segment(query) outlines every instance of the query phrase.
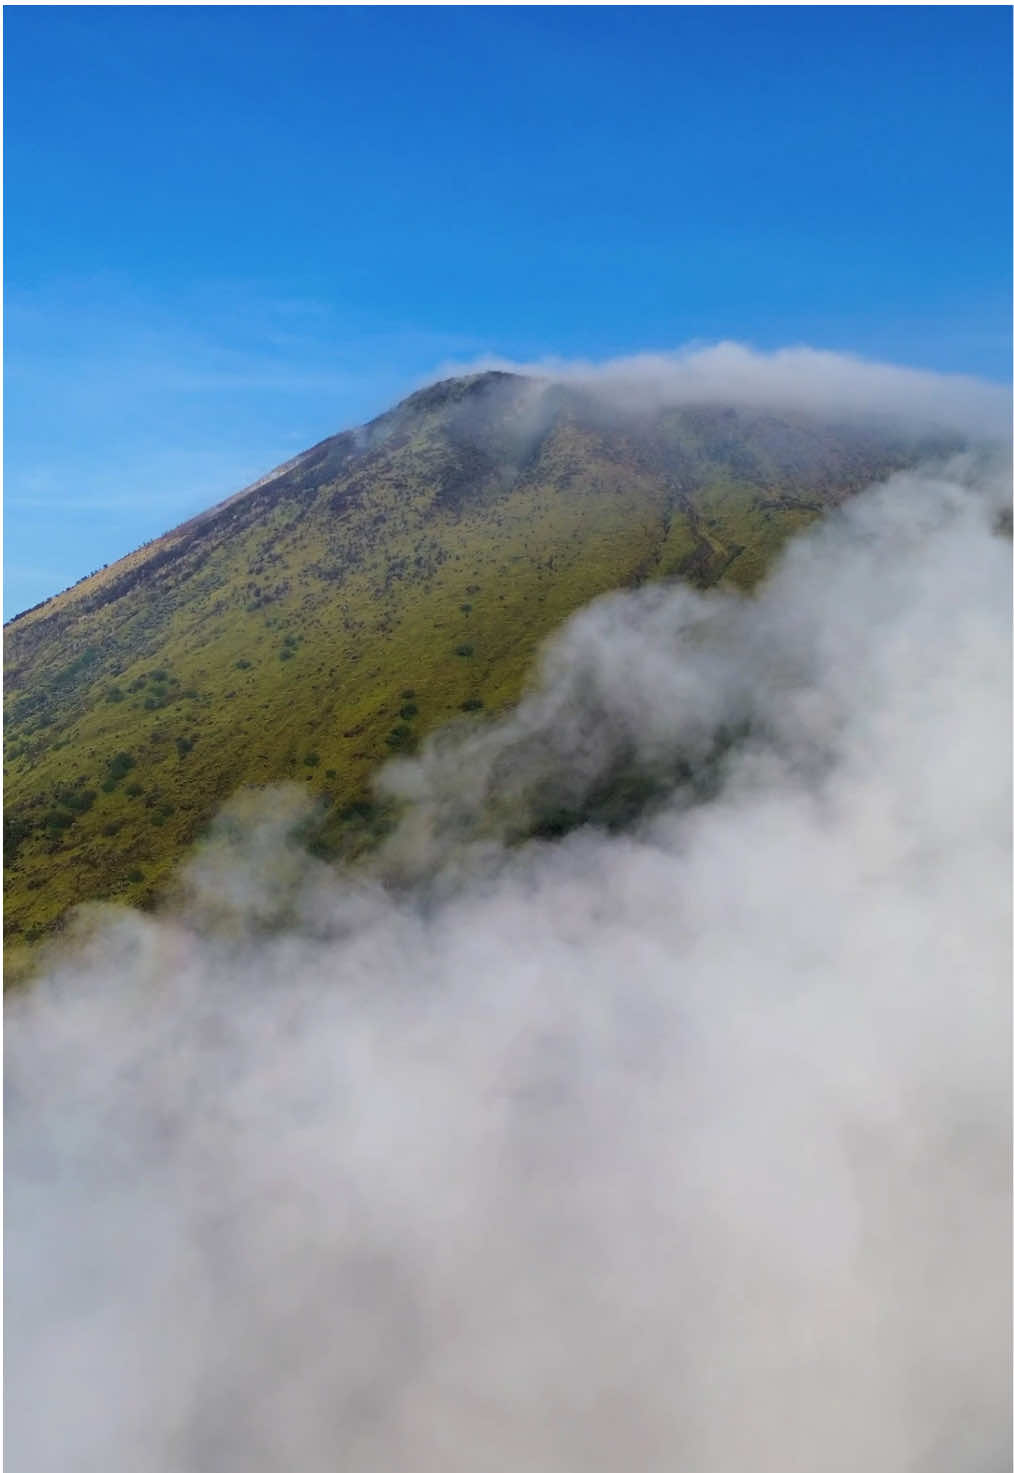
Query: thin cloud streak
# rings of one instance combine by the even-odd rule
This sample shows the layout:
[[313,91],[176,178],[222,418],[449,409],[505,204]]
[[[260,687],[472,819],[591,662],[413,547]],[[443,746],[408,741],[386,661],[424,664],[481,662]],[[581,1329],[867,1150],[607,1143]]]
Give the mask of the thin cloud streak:
[[671,352],[642,353],[595,362],[552,357],[527,363],[491,356],[441,367],[439,377],[496,368],[581,385],[627,406],[723,402],[736,405],[828,415],[897,417],[923,427],[956,428],[975,436],[1010,438],[1011,403],[1009,388],[962,375],[944,375],[861,359],[853,355],[800,346],[763,353],[741,343],[727,341],[712,345],[692,344]]

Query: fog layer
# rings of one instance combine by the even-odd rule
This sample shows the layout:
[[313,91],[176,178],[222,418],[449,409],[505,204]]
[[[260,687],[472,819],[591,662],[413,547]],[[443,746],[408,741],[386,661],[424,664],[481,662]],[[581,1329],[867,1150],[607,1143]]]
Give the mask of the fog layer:
[[513,371],[579,387],[598,394],[612,406],[641,410],[680,405],[723,403],[752,408],[806,413],[837,419],[856,417],[900,421],[919,429],[958,431],[971,436],[1009,440],[1011,419],[1009,387],[965,375],[935,373],[803,345],[763,352],[741,343],[725,341],[714,344],[689,344],[675,351],[645,352],[599,361],[551,357],[528,363],[489,355],[468,364],[445,364],[439,376],[486,369]]
[[[7,1452],[12,1473],[200,1470],[479,1473],[681,1469],[715,1473],[984,1473],[1009,1463],[1010,543],[994,529],[1011,493],[1007,471],[970,456],[875,487],[795,544],[756,598],[655,588],[604,599],[579,614],[548,647],[532,694],[502,722],[463,726],[385,776],[408,810],[373,879],[337,876],[298,849],[299,798],[285,791],[232,805],[167,915],[92,914],[75,948],[7,1007]],[[660,797],[618,832],[583,826],[557,842],[513,842],[547,788],[577,806],[618,762],[658,779]]]

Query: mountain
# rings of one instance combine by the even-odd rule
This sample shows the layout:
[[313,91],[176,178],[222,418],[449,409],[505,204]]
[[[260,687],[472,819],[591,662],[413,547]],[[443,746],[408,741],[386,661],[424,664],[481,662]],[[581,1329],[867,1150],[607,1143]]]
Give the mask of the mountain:
[[390,754],[411,749],[426,732],[467,712],[477,721],[517,700],[537,644],[576,608],[604,591],[670,576],[750,588],[787,537],[854,491],[925,453],[927,446],[901,431],[721,405],[629,409],[583,389],[506,373],[485,373],[433,384],[365,426],[325,440],[242,491],[6,625],[6,938],[16,948],[44,936],[73,902],[114,898],[147,905],[225,797],[241,786],[295,778],[321,797],[325,818],[316,841],[322,852],[357,853],[383,830],[387,815],[370,795],[370,776]]

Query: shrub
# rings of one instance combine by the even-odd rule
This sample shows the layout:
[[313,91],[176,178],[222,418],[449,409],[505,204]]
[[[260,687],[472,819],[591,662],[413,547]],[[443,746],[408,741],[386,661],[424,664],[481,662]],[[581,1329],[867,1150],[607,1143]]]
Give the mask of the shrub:
[[394,749],[401,749],[410,745],[413,740],[413,734],[410,727],[403,723],[393,727],[386,737],[387,744]]
[[325,772],[325,777],[328,779],[337,779],[337,770],[333,768],[328,768]]
[[366,798],[345,803],[339,811],[339,817],[344,821],[369,821],[374,817],[377,810],[377,805]]
[[481,698],[474,697],[468,699],[462,703],[460,708],[462,711],[469,712],[482,709],[484,704]]
[[135,868],[128,871],[126,878],[129,883],[133,884],[140,883],[144,878],[143,873],[139,868]]
[[245,670],[251,668],[252,662],[246,659],[239,659],[234,664],[234,668],[240,670]]
[[106,697],[106,702],[113,703],[121,702],[125,698],[123,690],[120,686],[114,685],[107,690]]
[[319,765],[320,757],[317,752],[310,752],[304,756],[303,763],[310,767],[315,767]]
[[467,658],[471,657],[474,653],[474,648],[471,644],[463,643],[455,647],[455,654],[460,657]]
[[190,737],[182,736],[176,739],[176,747],[178,755],[181,760],[193,749],[194,743],[194,739]]
[[114,782],[125,776],[135,765],[135,759],[129,752],[121,751],[114,756],[108,763],[109,776]]
[[410,720],[418,714],[418,706],[413,702],[407,702],[401,706],[399,714],[406,721]]
[[144,791],[143,786],[139,783],[133,782],[126,786],[124,791],[129,796],[133,798],[140,797]]
[[87,812],[93,804],[97,795],[95,790],[86,789],[67,792],[60,795],[59,801],[69,808],[80,813]]
[[4,858],[6,864],[13,864],[20,846],[31,834],[33,830],[33,822],[26,817],[8,811],[4,813],[3,824]]
[[401,699],[405,701],[410,701],[414,699],[416,695],[416,692],[414,688],[406,688],[401,691]]

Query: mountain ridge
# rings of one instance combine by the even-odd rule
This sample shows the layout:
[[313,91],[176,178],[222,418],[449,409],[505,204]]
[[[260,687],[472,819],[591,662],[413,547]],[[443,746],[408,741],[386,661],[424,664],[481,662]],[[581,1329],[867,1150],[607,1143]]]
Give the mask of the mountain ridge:
[[579,386],[493,370],[426,386],[366,424],[326,438],[231,496],[6,624],[7,937],[33,944],[81,900],[117,898],[151,904],[176,862],[232,790],[288,778],[305,782],[326,810],[324,847],[354,855],[381,830],[386,819],[369,786],[379,765],[446,721],[494,713],[517,701],[538,644],[580,606],[601,593],[660,577],[752,588],[786,538],[867,483],[953,442],[797,414],[720,404],[660,407],[639,414]]

